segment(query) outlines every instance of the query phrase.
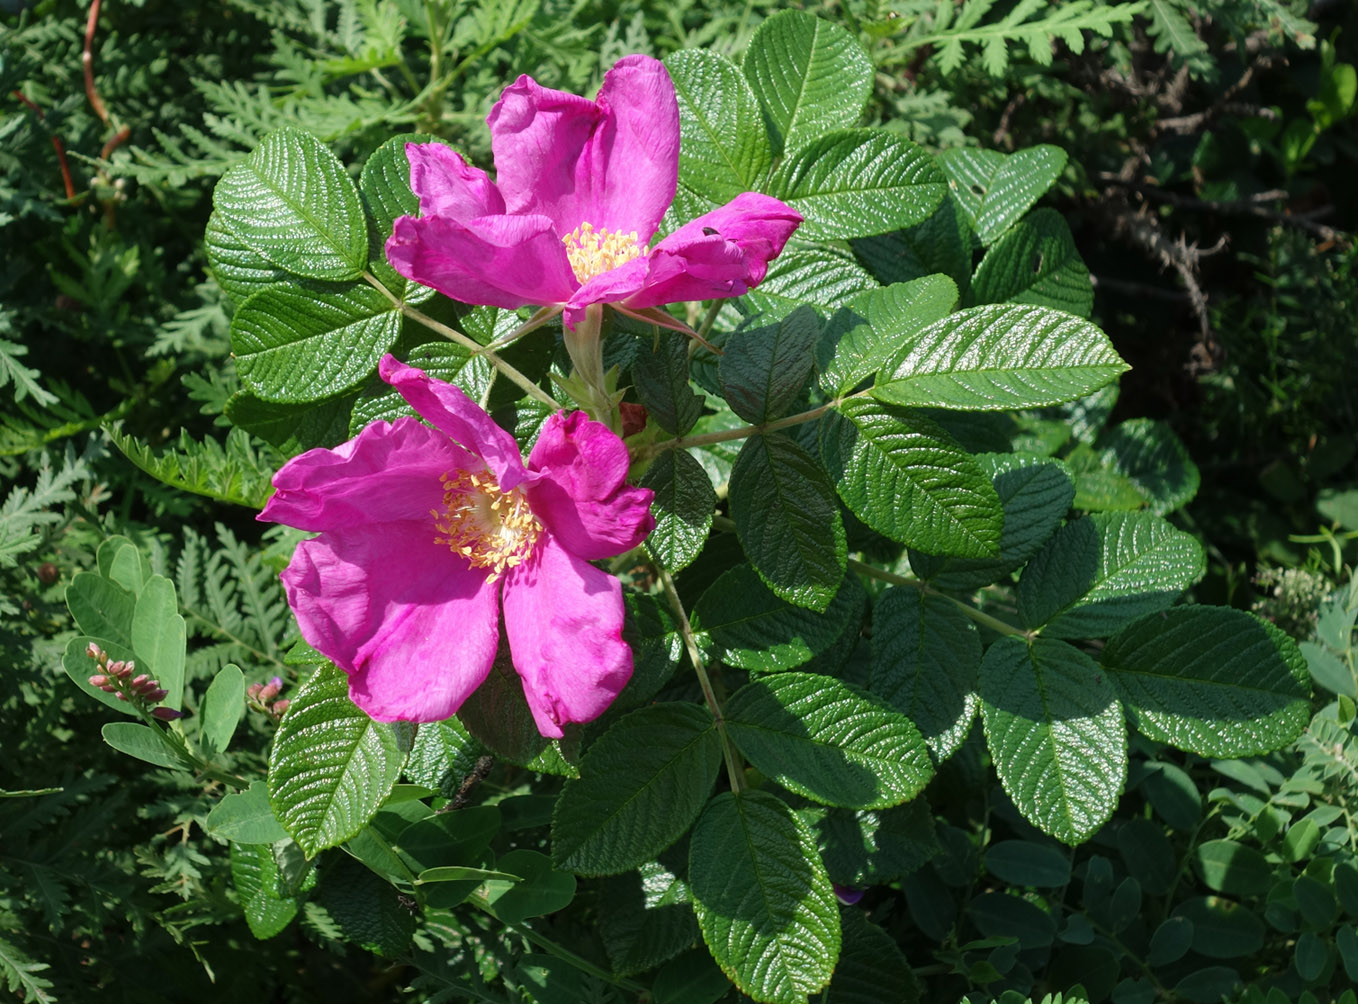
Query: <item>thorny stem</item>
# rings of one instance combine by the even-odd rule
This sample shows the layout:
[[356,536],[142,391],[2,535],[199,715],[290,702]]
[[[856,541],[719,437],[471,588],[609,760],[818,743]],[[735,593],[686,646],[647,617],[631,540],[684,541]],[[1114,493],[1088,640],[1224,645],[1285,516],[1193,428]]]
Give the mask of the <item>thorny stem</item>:
[[690,623],[669,571],[657,563],[656,568],[659,580],[679,624],[681,637],[718,730],[732,791],[738,793],[744,789],[745,785],[739,757],[727,733],[721,706],[718,700],[698,649]]
[[526,376],[498,355],[457,330],[430,317],[397,297],[369,272],[365,272],[363,278],[380,291],[408,317],[469,351],[482,355],[510,380],[531,397],[547,405],[554,411],[560,409],[559,403]]

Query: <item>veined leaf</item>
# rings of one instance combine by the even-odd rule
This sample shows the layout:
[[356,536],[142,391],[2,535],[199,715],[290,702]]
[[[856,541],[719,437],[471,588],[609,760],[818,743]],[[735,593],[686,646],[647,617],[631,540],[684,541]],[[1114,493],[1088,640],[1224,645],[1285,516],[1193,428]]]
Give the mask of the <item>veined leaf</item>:
[[972,282],[973,299],[977,303],[1023,303],[1049,307],[1085,318],[1090,317],[1094,296],[1089,271],[1080,257],[1067,223],[1059,213],[1049,208],[1040,208],[1033,211],[1007,231],[987,252],[977,269]]
[[871,60],[847,29],[802,11],[784,10],[764,20],[752,35],[744,57],[743,70],[761,104],[771,133],[772,151],[776,156],[793,152],[831,130],[856,125],[870,92],[873,70]]
[[366,824],[389,794],[399,775],[404,756],[394,726],[375,722],[349,700],[347,675],[329,665],[321,667],[299,690],[279,728],[271,752],[268,777],[270,800],[277,817],[308,857],[351,838]]
[[822,804],[859,809],[884,808],[912,799],[934,773],[920,732],[910,720],[873,696],[829,676],[794,672],[757,678],[731,696],[724,709],[729,733],[738,747],[756,768],[786,788]]
[[782,318],[804,305],[809,305],[824,313],[846,304],[862,291],[875,288],[878,284],[865,269],[846,254],[828,247],[813,246],[790,248],[771,263],[768,273],[757,289],[752,290],[742,299],[751,309],[772,318]]
[[552,858],[562,867],[587,875],[618,874],[646,863],[682,836],[690,827],[710,795],[723,755],[711,714],[696,704],[666,703],[643,708],[622,718],[591,746],[580,764],[580,778],[567,782],[557,803],[552,825]]
[[861,398],[850,398],[822,420],[819,443],[827,469],[843,502],[868,526],[894,540],[932,553],[986,558],[999,552],[1003,513],[996,490],[974,459],[936,424],[917,412]]
[[1009,410],[1055,404],[1082,397],[1117,378],[1129,368],[1116,353],[1106,335],[1090,322],[1044,307],[1021,305],[987,305],[957,312],[931,325],[912,339],[907,349],[893,360],[891,369],[880,372],[873,395],[891,404],[971,410]]
[[722,55],[707,50],[691,49],[670,54],[664,61],[675,87],[679,108],[681,141],[678,183],[714,205],[720,205],[745,192],[762,190],[772,155],[760,105],[741,70]]
[[265,137],[245,161],[229,170],[219,181],[213,195],[215,213],[241,242],[280,269],[305,278],[334,281],[358,279],[367,263],[368,239],[364,214],[357,190],[337,158],[312,135],[288,126]]
[[687,434],[702,414],[703,400],[691,387],[689,377],[689,362],[686,339],[676,332],[660,331],[652,347],[640,346],[632,365],[632,376],[638,394],[652,419],[666,431],[676,436]]
[[846,239],[881,234],[919,224],[931,216],[947,194],[947,179],[926,151],[905,139],[872,128],[831,132],[814,139],[780,164],[770,181],[770,192],[802,213],[806,220],[798,228],[798,237],[807,240]]
[[993,244],[1003,232],[1020,219],[1057,179],[1068,161],[1065,151],[1055,146],[1038,145],[1007,155],[991,150],[957,147],[942,152],[938,158],[939,165],[949,177],[952,191],[983,245]]
[[254,293],[286,280],[287,273],[250,247],[234,233],[218,213],[214,212],[209,218],[204,235],[204,248],[208,260],[209,272],[220,288],[238,305]]
[[248,299],[236,312],[231,327],[232,350],[243,382],[262,400],[285,403],[303,403],[326,399],[369,378],[383,354],[391,350],[401,330],[401,314],[384,293],[364,284],[333,292],[319,292],[292,285],[268,288]]
[[1042,627],[1044,636],[1060,638],[1105,637],[1135,618],[1166,608],[1205,571],[1205,553],[1195,538],[1150,513],[1097,513],[1065,525],[1025,567],[1018,589],[1018,614],[1025,627]]
[[385,244],[392,234],[394,221],[400,216],[419,216],[419,200],[410,187],[410,167],[405,147],[407,143],[435,141],[435,136],[418,133],[407,133],[391,137],[370,155],[363,167],[359,182],[359,192],[367,211],[368,254],[373,274],[404,302],[413,304],[425,301],[434,294],[433,288],[421,285],[396,272],[386,261]]
[[920,994],[918,983],[908,962],[894,938],[880,927],[869,922],[864,910],[844,907],[841,911],[843,945],[838,965],[825,997],[826,1004],[881,1004],[885,995],[896,1004],[919,1004]]
[[719,371],[725,399],[735,413],[749,422],[759,424],[784,416],[801,394],[813,369],[815,344],[820,332],[820,319],[812,308],[803,305],[774,323],[737,331],[726,341]]
[[949,191],[937,210],[926,220],[905,230],[853,240],[851,246],[855,256],[883,285],[904,282],[935,274],[948,275],[965,298],[968,293],[972,267],[973,232],[967,216],[949,185]]
[[697,557],[706,541],[712,525],[717,499],[708,476],[700,464],[685,450],[667,450],[654,460],[640,482],[640,487],[653,489],[655,495],[650,508],[657,524],[645,541],[646,548],[672,572],[683,568]]
[[1149,738],[1209,757],[1257,756],[1281,747],[1298,736],[1308,721],[1309,674],[1297,644],[1276,628],[1243,611],[1220,607],[1178,606],[1138,619],[1110,638],[1100,658],[1138,729]]
[[819,464],[786,435],[775,433],[747,438],[731,472],[729,499],[731,514],[743,549],[763,581],[775,594],[792,603],[821,613],[830,605],[844,577],[847,557],[845,533],[835,493]]
[[260,940],[271,938],[284,930],[296,915],[300,907],[300,898],[283,894],[281,878],[273,847],[267,844],[247,844],[232,842],[230,846],[230,859],[232,880],[252,934]]
[[940,762],[952,755],[967,737],[977,708],[977,673],[982,659],[978,628],[949,599],[907,587],[892,587],[882,594],[873,611],[871,690],[915,722],[935,759]]
[[805,1004],[806,998],[830,981],[840,949],[839,917],[832,887],[819,858],[813,833],[784,802],[763,791],[718,794],[709,804],[695,826],[690,846],[689,871],[690,888],[703,937],[719,966],[748,995],[766,1004]]
[[1102,461],[1106,467],[1127,478],[1146,499],[1151,512],[1164,516],[1185,505],[1195,496],[1200,484],[1200,475],[1187,450],[1168,424],[1162,421],[1142,418],[1125,421],[1101,434],[1097,442]]
[[987,741],[996,768],[1006,792],[1026,818],[1047,833],[1071,845],[1087,840],[1112,815],[1126,776],[1126,734],[1121,708],[1111,686],[1091,658],[1064,642],[1039,638],[1030,645],[1009,635],[991,645],[982,661],[979,677],[982,713]]

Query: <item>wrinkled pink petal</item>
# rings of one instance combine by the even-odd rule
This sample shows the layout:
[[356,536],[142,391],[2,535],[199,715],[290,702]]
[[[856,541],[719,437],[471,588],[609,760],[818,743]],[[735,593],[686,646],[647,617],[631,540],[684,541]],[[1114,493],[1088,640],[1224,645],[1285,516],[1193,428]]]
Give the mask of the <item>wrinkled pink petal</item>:
[[300,544],[281,579],[305,640],[350,675],[350,697],[368,714],[378,721],[440,721],[453,714],[488,674],[498,643],[498,583],[487,584],[485,575],[434,542],[433,526],[425,519],[334,529]]
[[386,243],[386,254],[391,267],[405,277],[463,302],[513,309],[526,305],[564,301],[578,285],[562,243],[548,217],[499,215],[459,221],[445,216],[401,217],[394,222],[393,233]]
[[367,426],[357,437],[333,449],[313,449],[289,460],[274,476],[276,491],[256,519],[281,523],[312,532],[371,523],[427,517],[429,509],[439,506],[443,493],[438,479],[441,472],[481,465],[441,433],[427,427],[414,418],[401,418],[392,423],[378,421]]
[[632,653],[621,637],[624,609],[619,580],[566,551],[550,535],[541,541],[531,560],[511,571],[505,581],[503,602],[506,631],[515,668],[523,680],[525,697],[541,735],[560,738],[564,723],[590,721],[602,714],[630,679],[633,666]]
[[[508,491],[527,480],[535,480],[524,468],[517,443],[512,435],[497,425],[490,416],[456,386],[429,376],[420,369],[406,365],[388,353],[379,363],[379,373],[382,379],[395,388],[416,411],[454,441],[484,460],[503,490]],[[459,468],[473,470],[480,466],[473,461]]]
[[470,166],[461,155],[441,142],[406,143],[405,150],[410,166],[410,186],[420,201],[420,216],[444,216],[460,222],[486,216],[505,215],[504,199],[484,171]]
[[663,65],[650,57],[633,55],[621,58],[605,76],[597,101],[542,87],[525,75],[506,90],[488,118],[499,187],[510,212],[551,216],[563,237],[582,223],[625,233],[635,230],[641,243],[649,242],[674,195],[677,182],[679,141],[678,107],[673,85]]
[[529,458],[529,469],[544,475],[525,489],[534,513],[569,552],[590,561],[618,555],[640,544],[655,525],[649,509],[653,496],[652,490],[632,487],[624,483],[630,463],[626,446],[610,429],[579,411],[567,415],[557,412],[546,421]]

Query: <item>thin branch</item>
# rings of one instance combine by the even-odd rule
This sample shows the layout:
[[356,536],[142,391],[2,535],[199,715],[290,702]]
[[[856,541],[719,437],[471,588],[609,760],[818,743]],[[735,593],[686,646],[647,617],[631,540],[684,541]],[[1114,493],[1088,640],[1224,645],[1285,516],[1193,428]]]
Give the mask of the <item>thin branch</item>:
[[[50,139],[57,156],[67,199],[74,199],[76,194],[72,178],[62,142],[57,136],[51,134]],[[43,110],[34,102],[17,90],[12,90],[13,96],[37,115],[40,120],[46,118]]]

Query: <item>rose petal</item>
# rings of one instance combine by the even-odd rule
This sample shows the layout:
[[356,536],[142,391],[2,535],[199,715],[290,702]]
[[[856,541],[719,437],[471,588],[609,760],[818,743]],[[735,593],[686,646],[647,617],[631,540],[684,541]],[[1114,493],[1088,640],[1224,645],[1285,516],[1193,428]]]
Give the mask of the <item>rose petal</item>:
[[620,583],[613,577],[565,551],[551,536],[541,539],[532,559],[506,575],[503,598],[505,623],[513,664],[523,681],[525,697],[541,735],[561,738],[564,723],[589,721],[601,715],[630,679],[633,667],[631,650],[621,639],[624,611]]
[[305,640],[350,675],[350,696],[359,707],[378,721],[440,721],[453,714],[488,674],[498,643],[498,583],[488,584],[484,574],[433,541],[432,527],[427,519],[337,529],[300,543],[281,579]]
[[256,519],[284,524],[309,531],[426,517],[430,508],[437,508],[443,496],[438,476],[446,471],[482,465],[444,435],[412,418],[401,418],[392,423],[378,421],[367,426],[357,437],[333,449],[313,449],[289,460],[273,477],[276,491]]
[[626,446],[608,427],[577,411],[567,415],[556,413],[545,423],[529,459],[529,469],[544,475],[525,489],[532,511],[568,552],[591,561],[613,556],[637,546],[655,526],[649,510],[654,492],[626,485],[625,480],[630,463]]
[[[536,480],[524,468],[517,443],[513,436],[495,423],[490,416],[456,386],[431,377],[420,369],[404,364],[388,353],[379,363],[379,373],[383,380],[395,388],[416,411],[452,439],[483,460],[495,476],[502,490],[508,491],[527,480]],[[473,461],[459,469],[469,470],[480,466]]]
[[405,150],[410,166],[410,186],[420,201],[420,213],[422,217],[441,216],[460,222],[486,216],[505,215],[504,199],[484,171],[470,166],[461,155],[442,143],[406,143]]
[[564,302],[578,285],[562,243],[550,219],[541,215],[514,216],[500,215],[459,221],[444,216],[398,217],[385,247],[389,263],[399,274],[463,302],[513,309],[526,305]]
[[606,76],[597,101],[542,87],[526,75],[506,89],[488,117],[499,187],[510,213],[542,214],[553,218],[562,237],[583,223],[625,233],[635,230],[641,243],[649,242],[676,191],[679,141],[678,109],[673,85],[663,64],[647,56],[631,55],[619,60]]

